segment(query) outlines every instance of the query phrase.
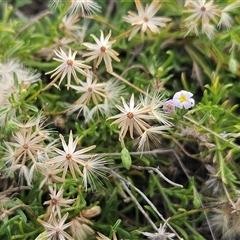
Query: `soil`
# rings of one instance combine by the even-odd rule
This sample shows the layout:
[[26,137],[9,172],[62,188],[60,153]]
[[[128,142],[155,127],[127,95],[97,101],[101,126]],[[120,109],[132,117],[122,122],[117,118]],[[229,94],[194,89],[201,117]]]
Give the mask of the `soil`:
[[[21,11],[25,14],[29,16],[31,16],[35,15],[44,10],[48,8],[47,7],[49,0],[32,0],[30,4],[27,4],[20,8]],[[15,1],[20,1],[18,0],[13,0],[10,2],[14,4]]]

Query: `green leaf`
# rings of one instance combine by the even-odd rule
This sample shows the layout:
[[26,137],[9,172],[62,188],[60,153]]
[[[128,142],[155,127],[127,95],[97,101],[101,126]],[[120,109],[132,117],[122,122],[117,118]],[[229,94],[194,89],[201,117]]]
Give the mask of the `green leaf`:
[[0,110],[0,116],[1,116],[9,112],[10,108],[4,108]]
[[32,105],[25,103],[24,102],[23,106],[28,109],[33,111],[34,112],[38,113],[37,112],[39,111],[38,108]]
[[112,226],[112,230],[115,231],[116,231],[116,230],[121,223],[121,219],[118,219],[114,225]]
[[19,213],[17,214],[21,216],[21,221],[22,219],[25,223],[27,220],[27,218],[25,214],[22,210],[23,209],[18,208],[20,209],[16,209],[16,212]]
[[117,228],[117,233],[121,235],[121,237],[123,237],[125,239],[131,239],[131,236],[128,231],[127,231],[122,228]]
[[12,47],[7,50],[9,51],[6,51],[6,53],[5,57],[7,58],[11,58],[15,56],[17,51],[18,51],[23,47],[24,43],[23,41],[18,41],[20,42],[16,42],[14,46],[10,46]]

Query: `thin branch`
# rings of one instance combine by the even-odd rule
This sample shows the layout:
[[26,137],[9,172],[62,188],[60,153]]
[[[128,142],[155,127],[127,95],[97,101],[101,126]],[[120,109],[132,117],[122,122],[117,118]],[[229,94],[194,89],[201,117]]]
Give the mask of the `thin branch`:
[[232,206],[232,207],[236,207],[236,205],[232,200],[228,192],[224,183],[222,181],[222,185],[225,193],[228,200]]
[[24,27],[22,27],[16,35],[16,37],[21,33],[26,30],[26,29],[30,27],[36,22],[46,16],[50,14],[52,14],[52,12],[48,10],[45,10],[39,13],[39,14],[35,16],[31,19],[30,20]]
[[[130,186],[143,197],[143,198],[155,212],[169,228],[175,234],[178,239],[182,239],[177,233],[171,226],[167,221],[157,209],[144,193],[136,187],[130,182],[125,179],[117,173],[111,169],[109,169],[109,172],[114,176],[118,178],[121,182],[121,183],[123,182],[129,186]],[[155,227],[154,229],[156,230]],[[158,233],[158,228],[157,231]],[[130,196],[131,198],[131,195]]]
[[184,154],[193,159],[195,159],[200,161],[202,160],[189,153],[185,150],[185,149],[175,138],[171,137],[171,138],[178,147],[182,150]]
[[[129,152],[130,155],[152,155],[161,154],[174,153],[175,156],[175,152],[174,149],[155,149],[153,150],[148,151],[134,152]],[[117,152],[113,153],[104,153],[105,156],[121,156],[121,153],[120,152]]]
[[19,204],[21,205],[17,205],[9,209],[8,210],[2,207],[1,210],[2,214],[0,216],[0,220],[2,220],[7,216],[12,215],[15,210],[21,208],[26,208],[32,215],[32,216],[36,217],[36,215],[32,209],[27,205],[23,204]]
[[131,192],[128,188],[124,181],[120,179],[121,180],[119,180],[125,190],[134,202],[138,208],[142,213],[147,220],[151,225],[155,231],[158,231],[158,229],[156,225],[154,223],[149,217],[148,215],[143,208],[139,203],[138,201]]
[[113,72],[109,72],[110,74],[123,82],[139,92],[145,95],[146,95],[145,91],[144,91],[137,87],[133,84],[128,81],[119,75]]
[[[133,168],[141,170],[153,171],[155,172],[162,178],[167,182],[172,185],[178,187],[183,188],[183,185],[176,183],[173,182],[161,173],[158,168],[150,167],[138,166],[132,165],[132,169]],[[151,151],[135,152],[129,152],[130,155],[135,155],[152,154],[160,153],[162,154],[172,152],[170,153],[174,152],[175,154],[175,151],[170,149],[171,150],[166,150],[156,149]],[[105,153],[104,156],[121,156],[121,153]]]
[[126,75],[124,74],[131,70],[137,68],[137,69],[141,69],[145,72],[147,73],[146,69],[141,65],[140,64],[136,65],[138,64],[134,65],[132,65],[124,70],[121,75],[121,76]]
[[183,185],[176,183],[173,182],[166,177],[160,172],[158,168],[150,167],[138,166],[132,165],[131,167],[135,169],[142,170],[152,171],[157,173],[157,174],[167,182],[172,185],[178,187],[183,188]]
[[21,186],[19,187],[12,188],[12,187],[6,190],[1,192],[1,195],[7,195],[13,192],[14,192],[22,190],[28,190],[31,188],[27,186]]
[[[184,172],[188,178],[190,177],[186,171],[184,166],[181,161],[179,157],[176,153],[174,149],[155,149],[150,151],[136,152],[129,152],[130,155],[151,155],[162,154],[173,153],[176,158],[178,161]],[[158,173],[164,180],[171,184],[175,186],[180,187],[182,188],[183,186],[179,184],[173,182],[165,177],[159,170],[155,168],[154,168],[149,169]],[[108,156],[121,156],[121,153],[106,153],[103,155]],[[141,169],[147,169],[148,167],[133,166],[133,167]]]

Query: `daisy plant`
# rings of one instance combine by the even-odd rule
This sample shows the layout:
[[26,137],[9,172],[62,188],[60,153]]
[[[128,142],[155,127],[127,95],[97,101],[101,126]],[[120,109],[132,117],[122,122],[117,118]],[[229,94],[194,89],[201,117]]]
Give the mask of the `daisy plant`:
[[78,111],[77,117],[81,114],[84,116],[86,122],[94,121],[96,115],[99,116],[99,115],[108,116],[111,112],[114,107],[114,105],[117,101],[123,91],[123,87],[120,84],[113,80],[108,82],[100,82],[95,74],[91,71],[87,71],[89,77],[86,78],[86,81],[80,81],[80,85],[70,85],[71,89],[74,89],[79,97],[68,109],[68,115]]
[[[186,35],[193,31],[197,36],[201,33],[205,33],[209,39],[213,39],[216,31],[216,27],[224,27],[228,29],[232,27],[233,20],[230,15],[229,12],[235,9],[240,7],[240,3],[237,1],[232,3],[228,5],[222,9],[219,5],[215,4],[213,0],[207,1],[197,0],[199,1],[186,0],[185,5],[186,9],[183,11],[191,15],[184,19],[185,27],[187,31]],[[199,31],[199,27],[201,27],[201,31]]]
[[169,18],[163,17],[159,17],[155,16],[155,15],[160,8],[161,6],[159,1],[157,0],[153,0],[151,4],[150,5],[146,4],[145,9],[142,5],[141,1],[139,0],[135,0],[135,2],[138,12],[138,14],[135,13],[130,11],[128,12],[128,16],[124,16],[123,18],[126,22],[130,23],[133,27],[128,39],[131,40],[136,34],[140,29],[142,38],[145,31],[149,36],[151,32],[155,33],[153,34],[160,33],[159,26],[164,27],[166,27],[166,23],[171,21],[171,19]]
[[91,69],[91,67],[83,63],[85,61],[77,60],[75,58],[77,54],[76,50],[73,54],[71,49],[69,49],[68,54],[68,56],[60,47],[60,50],[53,51],[55,52],[55,53],[58,58],[52,58],[56,61],[57,61],[62,63],[55,69],[46,73],[47,74],[51,74],[51,78],[55,77],[51,83],[52,84],[54,84],[59,78],[59,86],[65,77],[67,77],[67,89],[69,89],[71,82],[71,76],[73,76],[75,81],[75,82],[79,83],[79,79],[77,75],[77,72],[83,74],[81,75],[87,76],[85,69]]
[[56,148],[53,149],[55,150],[58,155],[50,159],[46,160],[47,165],[48,164],[55,165],[63,169],[62,180],[63,178],[64,180],[68,170],[69,169],[72,176],[72,177],[76,179],[76,171],[81,178],[83,175],[78,165],[82,165],[85,159],[91,158],[91,154],[90,156],[85,154],[87,152],[95,148],[97,146],[93,145],[84,149],[78,150],[76,150],[76,149],[78,142],[78,138],[77,136],[73,142],[73,136],[72,131],[70,131],[68,145],[65,141],[63,136],[59,135],[60,138],[62,143],[63,149],[63,150]]
[[112,49],[112,45],[114,44],[116,40],[109,41],[109,40],[111,36],[111,30],[105,38],[104,37],[103,31],[100,31],[101,33],[100,39],[95,36],[96,35],[91,34],[91,37],[95,40],[96,44],[95,44],[84,42],[83,45],[87,47],[87,49],[91,51],[91,52],[86,53],[82,56],[87,57],[89,57],[84,61],[88,62],[94,59],[96,60],[95,68],[99,68],[98,67],[102,60],[103,59],[106,66],[106,70],[111,73],[113,71],[112,66],[112,57],[115,61],[120,62],[120,59],[116,56],[118,56],[118,53],[114,50]]
[[[120,141],[125,138],[128,131],[132,139],[139,137],[140,141],[139,142],[139,150],[143,151],[145,149],[149,149],[149,141],[151,141],[156,145],[160,144],[159,135],[170,129],[172,124],[168,121],[168,117],[165,113],[161,111],[160,107],[162,107],[163,101],[162,102],[154,98],[158,97],[160,96],[155,94],[149,104],[148,101],[143,101],[137,104],[135,102],[134,95],[132,94],[128,105],[122,97],[122,106],[118,105],[115,106],[119,109],[120,113],[114,116],[110,117],[106,120],[115,119],[111,124],[118,124],[118,128],[120,128],[119,137]],[[158,122],[161,126],[153,125]],[[136,136],[133,135],[136,134]]]

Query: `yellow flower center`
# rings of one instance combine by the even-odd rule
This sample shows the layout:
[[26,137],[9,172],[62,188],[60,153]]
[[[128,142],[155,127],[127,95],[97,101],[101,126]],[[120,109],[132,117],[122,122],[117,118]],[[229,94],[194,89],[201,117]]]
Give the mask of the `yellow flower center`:
[[180,102],[186,102],[187,100],[186,96],[185,95],[181,95],[179,98]]

